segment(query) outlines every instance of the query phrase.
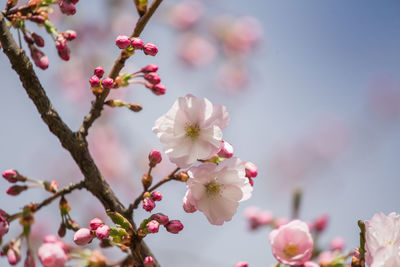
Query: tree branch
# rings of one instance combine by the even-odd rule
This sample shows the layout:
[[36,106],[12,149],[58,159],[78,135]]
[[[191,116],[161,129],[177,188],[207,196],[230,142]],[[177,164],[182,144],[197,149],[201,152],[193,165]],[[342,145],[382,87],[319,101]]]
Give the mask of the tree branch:
[[[110,89],[104,89],[103,93],[97,96],[95,100],[92,103],[91,109],[84,119],[82,125],[79,130],[80,134],[84,136],[84,137],[88,135],[88,131],[94,122],[101,114],[105,100],[110,92]],[[130,37],[139,37],[143,30],[154,13],[160,4],[161,4],[162,0],[154,0],[152,4],[145,14],[141,16],[137,22],[134,30]],[[115,62],[109,75],[114,81],[124,66],[126,61],[130,56],[122,51],[119,57]]]

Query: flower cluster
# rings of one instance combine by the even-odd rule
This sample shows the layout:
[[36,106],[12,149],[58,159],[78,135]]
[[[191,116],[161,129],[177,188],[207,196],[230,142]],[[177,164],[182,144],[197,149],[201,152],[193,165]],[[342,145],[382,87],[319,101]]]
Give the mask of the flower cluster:
[[[199,99],[192,95],[188,95],[178,99],[169,111],[155,122],[154,130],[161,142],[165,144],[164,150],[171,161],[181,168],[190,167],[187,172],[188,176],[187,185],[188,190],[183,200],[183,207],[186,212],[194,212],[198,210],[204,213],[211,224],[220,225],[231,220],[237,209],[239,202],[248,199],[251,195],[252,187],[248,178],[255,177],[257,171],[249,167],[247,173],[245,165],[241,160],[233,156],[233,149],[230,144],[222,140],[222,130],[228,125],[229,117],[224,106],[214,105],[207,99]],[[203,162],[197,166],[191,166],[197,162]]]
[[158,50],[157,46],[150,42],[145,44],[144,43],[140,38],[134,37],[130,38],[130,37],[123,35],[121,35],[116,38],[115,42],[117,47],[121,49],[125,49],[130,52],[137,50],[143,50],[144,54],[147,55],[155,56],[158,52]]
[[140,226],[140,233],[143,237],[147,234],[153,234],[158,232],[159,230],[160,225],[163,225],[167,231],[174,234],[178,234],[179,232],[183,230],[184,227],[182,223],[178,220],[169,220],[168,216],[161,213],[157,213],[153,214],[147,219],[142,222]]
[[111,229],[108,225],[104,224],[102,220],[98,218],[95,218],[90,221],[89,225],[90,229],[86,228],[80,228],[74,235],[74,243],[80,246],[83,246],[91,242],[94,237],[96,237],[100,240],[106,239],[109,238]]

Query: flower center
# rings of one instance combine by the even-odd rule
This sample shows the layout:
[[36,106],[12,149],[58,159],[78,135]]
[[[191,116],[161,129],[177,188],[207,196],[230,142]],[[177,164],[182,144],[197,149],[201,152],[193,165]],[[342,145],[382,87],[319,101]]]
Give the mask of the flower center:
[[292,244],[287,244],[289,245],[286,245],[283,251],[286,256],[290,258],[293,258],[291,257],[296,256],[299,250],[299,249],[296,245]]
[[219,195],[221,192],[222,191],[221,184],[219,184],[214,180],[205,185],[207,195],[211,197]]
[[390,240],[385,242],[385,246],[388,246],[393,244],[394,243]]
[[195,139],[200,135],[200,128],[198,124],[192,124],[194,125],[190,125],[186,126],[185,131],[186,129],[186,136],[189,137],[194,140]]

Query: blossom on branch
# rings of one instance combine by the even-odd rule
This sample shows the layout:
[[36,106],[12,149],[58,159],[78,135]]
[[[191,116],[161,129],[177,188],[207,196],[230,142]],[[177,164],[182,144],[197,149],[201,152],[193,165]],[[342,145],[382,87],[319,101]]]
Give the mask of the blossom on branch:
[[185,197],[185,202],[189,201],[192,206],[204,213],[211,224],[218,225],[222,225],[225,221],[230,221],[237,210],[240,201],[250,199],[252,188],[248,180],[245,176],[245,170],[241,161],[237,158],[231,158],[223,161],[218,165],[211,163],[204,163],[197,167],[192,167],[188,172],[190,178],[187,182],[188,191]]
[[210,158],[219,151],[221,145],[222,135],[222,131],[227,125],[229,120],[229,116],[224,106],[220,105],[213,105],[207,98],[200,99],[192,95],[178,98],[170,110],[156,121],[153,131],[165,146],[164,149],[171,162],[182,168],[186,168],[199,159],[203,160]]

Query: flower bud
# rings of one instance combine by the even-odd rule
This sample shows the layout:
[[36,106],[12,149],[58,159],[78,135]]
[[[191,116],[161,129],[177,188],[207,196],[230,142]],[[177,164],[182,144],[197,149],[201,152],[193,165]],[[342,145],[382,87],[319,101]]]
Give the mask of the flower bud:
[[56,45],[57,51],[60,58],[66,61],[68,61],[70,58],[70,51],[68,47],[67,46],[67,41],[61,34],[57,36]]
[[175,174],[175,179],[180,180],[178,181],[186,182],[189,178],[188,174],[186,173],[188,172],[179,172],[176,176]]
[[154,94],[157,95],[164,95],[166,91],[166,89],[164,85],[160,83],[158,84],[153,85],[151,89]]
[[62,238],[63,237],[66,235],[66,229],[67,231],[65,224],[62,222],[59,227],[58,232],[58,236]]
[[141,69],[141,72],[145,73],[156,72],[158,69],[159,68],[158,65],[154,64],[150,64]]
[[93,238],[93,236],[91,230],[87,228],[80,228],[74,235],[74,243],[80,246],[83,246],[91,242]]
[[128,36],[123,35],[119,35],[116,39],[115,42],[118,48],[123,49],[124,49],[128,48],[131,44],[131,42]]
[[144,267],[153,267],[155,262],[153,258],[154,257],[148,256],[146,257],[145,258],[143,263],[144,265]]
[[104,74],[104,70],[103,68],[99,66],[100,67],[97,67],[94,71],[94,76],[95,74],[98,78],[102,78]]
[[75,39],[76,39],[77,35],[75,31],[71,30],[68,30],[62,33],[62,34],[65,39],[69,41],[71,41]]
[[11,169],[4,171],[2,174],[3,178],[5,178],[8,182],[12,183],[16,183],[18,180],[19,173],[16,170]]
[[[9,224],[5,217],[6,216],[2,216],[4,215],[0,213],[0,241],[1,239],[9,230]],[[0,211],[2,211],[1,208]]]
[[49,64],[48,57],[41,51],[34,46],[32,45],[28,48],[30,48],[31,56],[36,66],[44,70],[48,68]]
[[15,250],[11,248],[9,250],[8,248],[7,255],[8,261],[10,265],[16,265],[21,259],[20,251]]
[[257,167],[254,163],[250,162],[246,162],[245,165],[246,177],[251,178],[255,178],[257,175],[258,174]]
[[157,233],[159,229],[159,225],[160,225],[158,221],[154,220],[151,220],[151,221],[147,223],[146,228],[149,233]]
[[147,174],[146,172],[142,177],[142,183],[145,189],[146,187],[146,189],[149,188],[151,185],[153,180],[152,176]]
[[110,233],[110,228],[109,226],[104,224],[104,225],[101,226],[97,228],[96,233],[97,238],[102,239],[100,240],[104,239],[107,239],[109,237]]
[[95,230],[104,224],[102,220],[98,218],[95,218],[91,220],[89,224],[91,230]]
[[102,81],[102,87],[106,89],[110,89],[113,88],[114,84],[114,82],[112,78],[107,78],[109,77],[105,78]]
[[143,52],[147,55],[155,56],[158,52],[158,50],[157,46],[152,43],[146,43],[143,47]]
[[184,227],[182,223],[178,220],[172,220],[167,224],[165,226],[166,230],[171,233],[176,234],[178,234]]
[[238,262],[233,266],[236,267],[248,267],[248,263],[244,261],[240,262]]
[[168,216],[165,215],[161,213],[155,213],[157,214],[153,214],[150,218],[150,219],[155,220],[162,225],[166,225],[169,221],[169,220]]
[[338,250],[340,251],[344,249],[345,245],[345,240],[341,237],[337,237],[335,238],[330,242],[330,246],[331,250]]
[[25,33],[24,38],[25,42],[29,45],[34,44],[34,39],[30,36],[26,34]]
[[233,155],[234,151],[232,145],[225,141],[222,141],[221,143],[221,147],[219,153],[218,151],[218,156],[220,157],[227,158],[231,158]]
[[143,41],[139,38],[137,38],[135,37],[131,39],[131,44],[134,49],[142,49],[144,45]]
[[70,1],[64,0],[60,0],[58,3],[61,11],[63,14],[70,15],[74,15],[76,12],[76,7]]
[[159,163],[160,163],[162,159],[161,152],[156,150],[152,150],[149,154],[149,162],[150,160],[149,165],[150,167],[154,167]]
[[29,17],[30,22],[31,21],[39,24],[43,24],[45,22],[46,18],[40,15],[35,15],[31,17]]
[[11,187],[7,189],[6,193],[9,195],[14,196],[18,195],[22,192],[28,189],[28,186],[24,186],[14,185],[16,186],[11,186]]
[[151,212],[155,207],[155,202],[151,199],[153,198],[148,197],[143,200],[142,205],[143,209],[147,211],[147,212]]
[[39,35],[33,32],[32,35],[32,37],[36,45],[40,47],[44,47],[45,43],[43,38]]
[[100,80],[98,76],[95,75],[93,76],[89,79],[89,84],[90,82],[91,87],[99,87],[100,85]]
[[162,196],[161,192],[157,191],[155,191],[151,193],[151,198],[155,201],[160,201],[162,200]]
[[154,84],[155,85],[160,83],[161,81],[161,79],[158,73],[154,72],[149,72],[151,73],[148,73],[144,75],[144,79],[145,79],[152,84]]
[[138,112],[142,110],[142,106],[140,104],[136,103],[130,103],[129,105],[129,109],[135,112]]
[[315,229],[318,231],[323,231],[326,227],[329,219],[328,215],[324,214],[320,216],[314,221],[314,222]]

